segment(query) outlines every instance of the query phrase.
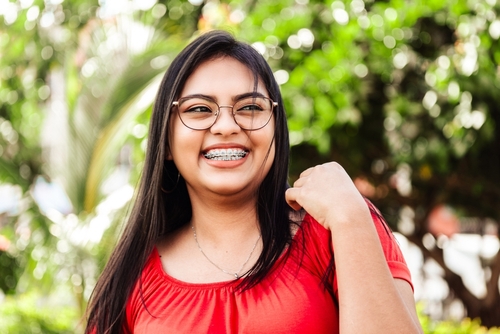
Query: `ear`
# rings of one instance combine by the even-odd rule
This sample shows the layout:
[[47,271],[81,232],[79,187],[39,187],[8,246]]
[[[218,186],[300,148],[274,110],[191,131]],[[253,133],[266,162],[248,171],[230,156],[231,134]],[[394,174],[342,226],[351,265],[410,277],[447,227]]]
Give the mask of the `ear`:
[[[173,157],[171,153],[170,142],[171,144],[170,131],[167,131],[165,140],[164,145],[165,150],[164,153],[164,160],[169,161],[173,161]],[[170,129],[170,122],[167,122],[167,128]]]
[[166,149],[165,160],[173,161],[173,158],[170,151],[169,147],[167,145]]

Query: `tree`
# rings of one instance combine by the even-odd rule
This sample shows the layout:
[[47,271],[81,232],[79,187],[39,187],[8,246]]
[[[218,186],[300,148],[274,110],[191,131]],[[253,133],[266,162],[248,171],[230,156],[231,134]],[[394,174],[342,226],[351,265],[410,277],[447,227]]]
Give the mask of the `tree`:
[[[487,326],[500,325],[500,295],[498,289],[500,270],[500,255],[483,260],[485,271],[492,273],[486,283],[488,294],[483,298],[476,297],[465,287],[460,276],[450,270],[444,261],[443,249],[435,245],[424,245],[423,238],[431,235],[428,223],[429,214],[440,204],[446,204],[461,212],[462,216],[477,217],[482,232],[487,218],[499,221],[500,177],[500,136],[497,129],[500,120],[498,111],[500,82],[497,77],[500,25],[497,18],[498,8],[493,1],[458,2],[452,1],[310,1],[259,3],[241,25],[241,34],[258,43],[284,82],[282,86],[288,113],[293,147],[292,174],[301,171],[305,166],[332,159],[340,162],[357,181],[361,188],[385,213],[395,230],[403,215],[410,215],[415,225],[401,231],[421,249],[424,255],[437,261],[445,272],[445,278],[454,296],[462,301],[469,317],[480,317]],[[251,29],[259,25],[263,30]]]
[[[8,242],[0,254],[0,286],[6,294],[39,293],[43,296],[63,291],[66,296],[57,306],[45,302],[50,308],[73,304],[77,318],[82,315],[97,275],[109,253],[115,237],[113,233],[121,225],[112,223],[122,220],[124,214],[119,211],[132,196],[133,191],[127,183],[131,174],[137,180],[138,168],[132,170],[130,162],[135,156],[143,154],[147,118],[161,74],[186,38],[195,31],[197,20],[188,16],[174,20],[164,20],[167,5],[130,3],[123,7],[100,6],[82,0],[63,4],[8,3],[9,9],[4,16],[5,27],[0,30],[3,41],[1,52],[1,67],[5,75],[2,81],[4,99],[0,109],[2,132],[0,167],[0,180],[19,194],[14,206],[2,215],[1,237]],[[8,308],[5,318],[20,322],[4,324],[8,331],[23,331],[31,322],[19,321],[24,317],[8,318]],[[46,318],[47,322],[36,322],[43,331],[58,331],[61,325]],[[15,310],[32,314],[33,309],[20,307]],[[39,320],[50,313],[40,310]],[[183,6],[184,10],[196,10],[195,6]],[[68,326],[74,326],[74,316]]]
[[[291,132],[292,154],[291,179],[309,165],[331,160],[339,161],[354,179],[362,192],[379,206],[394,229],[398,229],[420,248],[425,256],[438,262],[455,297],[462,301],[470,318],[480,317],[486,326],[500,325],[500,295],[498,290],[500,255],[483,260],[485,270],[491,273],[487,282],[488,295],[480,299],[468,291],[460,277],[448,268],[438,243],[424,243],[424,237],[436,241],[428,224],[428,216],[442,203],[453,207],[464,217],[477,217],[481,229],[487,218],[500,221],[500,147],[497,70],[500,59],[500,31],[499,8],[493,0],[464,1],[442,0],[350,0],[204,1],[124,2],[121,8],[74,0],[57,4],[12,2],[3,11],[4,25],[0,30],[0,181],[19,197],[18,205],[1,215],[0,235],[12,242],[8,252],[0,253],[0,288],[11,294],[22,292],[28,278],[51,287],[61,266],[75,275],[62,277],[72,286],[82,309],[95,278],[106,258],[124,213],[112,209],[100,214],[98,205],[111,197],[103,185],[123,168],[130,171],[130,184],[136,183],[143,154],[145,128],[155,76],[164,70],[173,56],[192,35],[211,28],[222,28],[251,43],[267,58],[281,84]],[[61,184],[71,206],[63,215],[42,209],[32,200],[39,177]],[[104,238],[85,243],[72,243],[70,235],[97,227]],[[38,143],[42,125],[55,121],[60,139]],[[146,43],[126,44],[137,30],[144,31]],[[71,253],[71,261],[52,261],[61,250]],[[51,117],[60,105],[65,118]],[[400,223],[409,217],[414,224],[409,228]]]

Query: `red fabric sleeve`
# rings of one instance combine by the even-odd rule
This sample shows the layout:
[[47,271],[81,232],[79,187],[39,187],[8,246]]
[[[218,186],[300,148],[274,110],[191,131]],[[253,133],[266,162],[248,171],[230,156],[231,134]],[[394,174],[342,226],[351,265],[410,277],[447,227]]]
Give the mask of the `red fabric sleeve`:
[[[332,244],[330,231],[326,229],[313,218],[309,215],[306,215],[302,227],[305,240],[305,253],[307,261],[303,261],[302,265],[307,267],[308,270],[314,272],[315,275],[322,277],[325,273],[332,256],[332,247],[334,252],[335,246]],[[380,240],[383,251],[390,271],[393,277],[407,281],[413,289],[413,285],[411,281],[411,275],[397,241],[389,227],[378,210],[372,203],[367,200],[367,204],[370,208],[371,216]],[[333,289],[336,295],[338,291],[336,274],[333,274]]]
[[403,255],[396,239],[380,212],[371,202],[367,200],[367,203],[370,209],[372,218],[378,233],[385,256],[390,270],[394,278],[402,279],[408,282],[413,290],[413,286],[410,273]]

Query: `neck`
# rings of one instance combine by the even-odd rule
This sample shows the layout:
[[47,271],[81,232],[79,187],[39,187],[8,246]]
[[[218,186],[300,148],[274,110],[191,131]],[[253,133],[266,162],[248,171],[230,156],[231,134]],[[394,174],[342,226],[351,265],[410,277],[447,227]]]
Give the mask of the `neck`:
[[191,196],[192,216],[191,225],[194,226],[197,232],[204,240],[222,244],[227,244],[227,242],[238,242],[242,239],[256,239],[260,234],[260,229],[256,209],[256,199],[248,200],[236,200],[233,196],[229,198],[213,197],[205,197],[201,198],[195,195]]
[[190,227],[186,226],[184,231],[188,233],[188,237],[194,241],[205,261],[210,263],[209,267],[213,267],[226,275],[230,275],[237,279],[254,265],[262,249],[261,235],[256,210],[256,200],[235,201],[233,197],[217,201],[212,198],[200,198],[194,195],[191,200],[193,214]]

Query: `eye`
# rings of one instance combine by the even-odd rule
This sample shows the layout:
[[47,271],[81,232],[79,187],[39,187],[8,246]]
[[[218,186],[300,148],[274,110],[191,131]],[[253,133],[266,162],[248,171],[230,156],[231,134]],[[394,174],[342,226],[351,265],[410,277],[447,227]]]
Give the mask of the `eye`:
[[237,109],[239,110],[236,111],[262,111],[263,109],[260,105],[254,104],[247,104],[249,105],[245,105]]
[[212,113],[212,111],[210,107],[206,105],[197,105],[193,106],[190,106],[183,110],[183,113]]
[[250,99],[245,99],[237,102],[235,106],[235,110],[240,113],[251,112],[263,111],[270,108],[267,107],[266,100],[261,98],[248,98]]

